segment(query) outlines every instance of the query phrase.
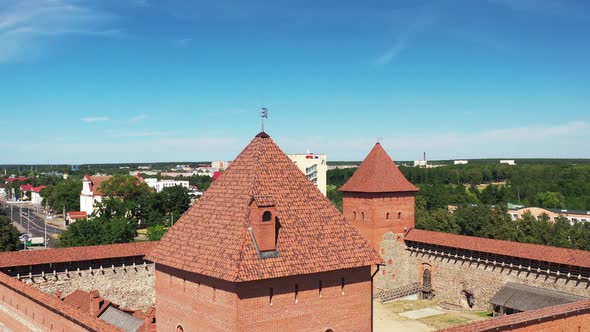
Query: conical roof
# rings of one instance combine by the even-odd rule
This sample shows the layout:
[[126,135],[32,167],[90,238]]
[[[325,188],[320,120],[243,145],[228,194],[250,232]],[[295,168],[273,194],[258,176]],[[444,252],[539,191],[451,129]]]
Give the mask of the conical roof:
[[363,192],[368,193],[391,192],[413,192],[418,191],[418,188],[408,181],[401,172],[393,161],[378,142],[376,144],[353,175],[340,189],[340,191],[347,192]]
[[[306,177],[266,133],[259,133],[239,155],[221,177],[217,179],[195,205],[188,210],[168,232],[153,251],[146,258],[163,265],[212,277],[235,282],[281,277],[379,264],[381,259],[371,246],[318,189]],[[250,226],[250,207],[253,197],[264,197],[272,199],[280,225],[277,243],[278,257],[260,258],[248,230]]]

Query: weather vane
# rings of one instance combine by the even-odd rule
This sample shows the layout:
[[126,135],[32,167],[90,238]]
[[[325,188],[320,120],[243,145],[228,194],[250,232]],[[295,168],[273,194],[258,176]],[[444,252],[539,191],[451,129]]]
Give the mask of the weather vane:
[[265,107],[261,107],[261,112],[262,128],[263,133],[264,131],[264,119],[268,119],[268,109]]

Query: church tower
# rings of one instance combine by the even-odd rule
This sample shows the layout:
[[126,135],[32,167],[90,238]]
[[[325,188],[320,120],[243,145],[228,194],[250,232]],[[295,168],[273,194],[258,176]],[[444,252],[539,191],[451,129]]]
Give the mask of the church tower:
[[380,250],[380,245],[384,234],[391,232],[395,234],[404,233],[415,225],[415,193],[419,190],[406,179],[394,162],[379,143],[377,143],[350,179],[339,189],[343,194],[343,211],[345,218],[353,224],[371,243],[376,250]]

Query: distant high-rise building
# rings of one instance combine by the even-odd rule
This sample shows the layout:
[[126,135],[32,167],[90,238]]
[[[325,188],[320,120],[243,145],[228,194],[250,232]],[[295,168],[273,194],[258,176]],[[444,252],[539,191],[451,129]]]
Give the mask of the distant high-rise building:
[[325,154],[316,154],[308,152],[304,154],[293,154],[287,155],[308,178],[312,183],[316,185],[321,192],[326,196],[327,190],[327,159]]

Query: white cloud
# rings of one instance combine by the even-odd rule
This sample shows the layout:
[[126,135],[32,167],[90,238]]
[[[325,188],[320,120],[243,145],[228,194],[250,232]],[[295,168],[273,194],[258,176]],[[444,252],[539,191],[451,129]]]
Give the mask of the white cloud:
[[23,0],[19,1],[7,1],[0,5],[0,63],[9,63],[22,61],[42,55],[45,49],[58,37],[70,34],[81,34],[97,36],[111,36],[120,34],[119,30],[106,28],[106,23],[111,16],[86,6],[83,2],[70,0]]
[[375,59],[375,64],[380,65],[386,65],[390,63],[409,47],[409,41],[425,28],[435,22],[437,18],[436,12],[428,11],[423,11],[413,18],[413,19],[408,26],[401,30],[394,42],[393,45]]
[[102,116],[99,116],[95,117],[86,117],[81,119],[81,121],[88,123],[100,122],[109,121],[111,120],[110,117]]
[[126,121],[126,123],[130,124],[134,124],[139,122],[147,118],[147,115],[143,113],[142,114],[138,114],[138,115],[133,117]]

